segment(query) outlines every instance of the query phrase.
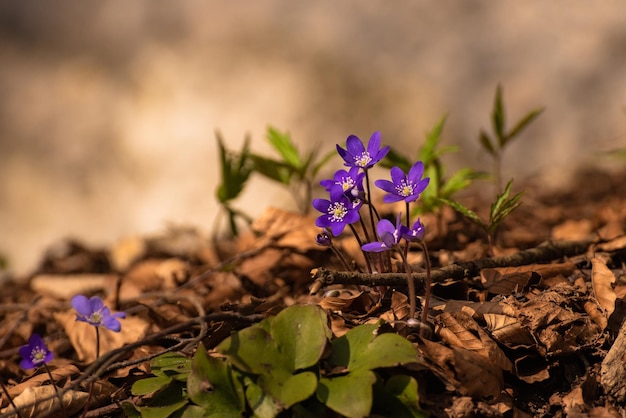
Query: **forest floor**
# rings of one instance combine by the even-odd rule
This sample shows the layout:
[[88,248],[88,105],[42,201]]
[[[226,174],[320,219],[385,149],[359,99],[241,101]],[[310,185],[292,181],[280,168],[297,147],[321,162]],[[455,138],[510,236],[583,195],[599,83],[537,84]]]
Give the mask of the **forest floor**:
[[[429,415],[457,417],[482,416],[539,417],[626,416],[626,327],[621,326],[626,312],[626,174],[583,170],[563,192],[544,194],[538,184],[526,183],[522,203],[500,227],[494,258],[487,256],[486,238],[479,228],[448,208],[440,216],[423,216],[433,276],[428,332],[423,336],[406,325],[408,307],[404,274],[369,275],[346,272],[330,250],[316,245],[314,219],[271,207],[239,238],[214,242],[191,228],[174,228],[159,235],[127,238],[111,248],[93,249],[77,241],[65,241],[47,250],[37,271],[29,278],[5,283],[0,298],[0,372],[6,391],[2,396],[2,416],[14,416],[7,394],[21,404],[46,397],[36,389],[50,386],[46,369],[22,370],[18,350],[34,332],[42,336],[55,357],[48,364],[58,386],[68,393],[88,393],[88,381],[99,382],[89,399],[88,416],[124,416],[120,405],[125,400],[140,406],[145,399],[130,392],[134,382],[149,375],[148,360],[174,346],[191,356],[200,341],[210,351],[236,330],[240,330],[291,305],[317,304],[327,312],[335,338],[358,325],[382,319],[411,341],[419,358],[419,367],[404,368],[418,383],[420,409]],[[126,312],[120,333],[102,329],[99,349],[89,324],[78,322],[69,301],[77,294],[100,295],[112,310]],[[350,260],[363,260],[354,239],[347,237],[335,242]],[[424,277],[424,255],[415,247],[408,254],[418,278]],[[52,405],[43,401],[19,409],[22,417],[44,414]],[[489,203],[470,197],[462,202],[482,215],[488,212]],[[88,400],[78,396],[67,408],[78,417]],[[418,308],[423,302],[423,280],[418,281]]]

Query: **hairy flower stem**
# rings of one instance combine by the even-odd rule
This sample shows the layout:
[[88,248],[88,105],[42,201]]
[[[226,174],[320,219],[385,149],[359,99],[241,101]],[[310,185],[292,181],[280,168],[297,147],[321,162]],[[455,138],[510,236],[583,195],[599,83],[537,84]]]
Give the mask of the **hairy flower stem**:
[[44,366],[46,371],[50,378],[51,382],[52,385],[59,400],[60,404],[60,408],[62,412],[63,417],[67,417],[67,413],[63,404],[63,400],[60,394],[56,385],[50,369],[47,364],[47,363],[44,362]]
[[412,270],[404,253],[403,249],[397,249],[402,258],[407,277],[407,282],[409,294],[409,318],[412,319],[415,317],[416,305],[416,298],[415,283],[412,277]]
[[8,399],[16,414],[18,418],[22,418],[22,416],[20,412],[14,402],[12,397],[10,395],[2,379],[0,379],[0,385],[2,389],[3,392]]
[[348,272],[349,271],[351,270],[351,268],[349,264],[346,259],[341,252],[341,251],[338,250],[334,244],[330,244],[332,245],[330,247],[333,252],[340,260]]
[[[93,390],[94,382],[89,383],[89,388],[88,397],[85,404],[85,407],[81,416],[81,418],[85,418],[89,410],[89,405],[93,394]],[[99,357],[100,352],[100,348],[99,327],[97,326],[95,327],[96,335],[96,361],[100,356]]]
[[[363,244],[359,236],[358,235],[356,230],[352,224],[348,225],[351,229],[355,238],[358,242],[359,248],[362,248]],[[372,270],[368,255],[365,251],[362,251],[365,260],[368,273],[371,274]]]
[[[428,318],[428,314],[429,306],[431,291],[432,280],[431,273],[431,265],[428,251],[426,243],[422,240],[419,241],[423,249],[426,269],[426,278],[424,300],[421,322],[424,324],[427,324]],[[424,328],[420,328],[420,336],[424,338]]]

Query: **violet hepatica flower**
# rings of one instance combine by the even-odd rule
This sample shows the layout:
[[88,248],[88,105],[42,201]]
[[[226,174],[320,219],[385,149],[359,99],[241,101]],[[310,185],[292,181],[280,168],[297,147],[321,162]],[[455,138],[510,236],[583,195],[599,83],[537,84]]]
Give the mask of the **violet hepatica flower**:
[[342,232],[346,225],[357,222],[360,218],[357,208],[346,196],[342,195],[338,198],[329,200],[323,199],[314,199],[312,203],[315,209],[323,213],[316,220],[316,226],[323,228],[329,228],[334,236],[338,236]]
[[330,193],[331,199],[337,199],[344,194],[351,200],[359,198],[364,194],[363,179],[365,174],[357,167],[352,167],[349,171],[343,170],[338,170],[334,175],[333,179],[323,180],[319,183]]
[[361,168],[365,170],[371,167],[384,158],[389,151],[390,147],[388,145],[380,150],[381,136],[379,131],[373,133],[369,141],[366,149],[362,141],[356,135],[350,135],[346,141],[346,149],[344,149],[337,144],[337,150],[339,154],[344,160],[346,166]]
[[425,189],[429,183],[430,177],[422,178],[424,170],[424,162],[418,161],[410,168],[408,174],[405,174],[400,168],[395,166],[390,169],[391,181],[387,180],[379,180],[375,181],[375,185],[388,193],[383,198],[384,203],[391,203],[400,201],[404,201],[408,203],[417,200],[419,196]]
[[73,307],[77,312],[77,321],[86,322],[96,327],[103,326],[111,331],[118,332],[121,330],[121,325],[118,318],[125,318],[126,314],[123,312],[118,312],[111,315],[109,308],[105,306],[101,298],[96,296],[89,298],[83,295],[78,295],[73,297],[71,302]]
[[402,237],[402,228],[406,228],[401,224],[401,214],[398,214],[395,227],[388,219],[381,219],[377,225],[377,231],[380,241],[368,243],[362,246],[362,250],[368,252],[381,252],[390,250],[398,245]]
[[40,335],[35,333],[30,338],[28,344],[19,348],[19,354],[23,357],[20,363],[20,367],[27,370],[35,368],[51,361],[53,357],[53,353],[49,351],[42,338]]
[[424,239],[425,233],[425,226],[421,222],[419,217],[410,229],[406,226],[402,226],[401,233],[402,237],[410,241],[420,241]]

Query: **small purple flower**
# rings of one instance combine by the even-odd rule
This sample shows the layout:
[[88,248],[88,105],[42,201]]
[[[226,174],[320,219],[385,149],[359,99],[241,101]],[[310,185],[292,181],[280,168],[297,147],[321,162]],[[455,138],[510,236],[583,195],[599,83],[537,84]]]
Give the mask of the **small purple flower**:
[[393,166],[390,171],[392,181],[386,180],[379,180],[375,181],[375,185],[388,193],[384,196],[383,201],[386,203],[398,202],[403,200],[408,203],[417,200],[419,196],[425,189],[428,186],[430,178],[422,178],[424,170],[424,166],[423,162],[419,161],[412,166],[406,175],[399,167]]
[[361,168],[365,170],[371,167],[384,158],[389,151],[390,147],[388,146],[379,149],[381,141],[379,131],[373,133],[369,141],[366,149],[362,141],[356,135],[351,135],[347,138],[346,145],[346,150],[337,145],[337,150],[339,154],[344,160],[346,166]]
[[381,252],[390,250],[399,244],[402,237],[402,228],[406,228],[401,224],[401,214],[398,214],[395,227],[388,219],[381,219],[377,225],[377,231],[380,241],[368,243],[362,246],[362,250],[368,252]]
[[121,325],[118,318],[125,318],[126,314],[123,312],[118,312],[111,315],[109,308],[104,305],[102,299],[96,296],[89,298],[83,295],[78,295],[73,297],[71,302],[73,307],[77,312],[77,321],[86,322],[96,327],[103,326],[111,331],[118,332],[121,330]]
[[349,171],[343,170],[338,170],[334,175],[333,179],[323,180],[319,183],[330,193],[331,200],[336,200],[344,193],[351,201],[364,195],[363,180],[365,174],[357,167],[352,167]]
[[46,364],[51,361],[53,357],[53,353],[49,351],[42,338],[39,334],[34,333],[30,338],[28,344],[19,348],[19,354],[23,357],[20,363],[20,367],[26,370],[32,369],[44,364]]
[[330,236],[327,231],[323,231],[317,235],[316,238],[316,244],[320,246],[326,247],[330,247],[332,244],[332,240]]
[[312,203],[315,209],[323,213],[316,220],[316,226],[323,228],[329,228],[334,236],[338,236],[342,232],[346,225],[356,222],[360,219],[357,207],[346,196],[342,195],[337,199],[328,200],[324,199],[314,199]]
[[410,230],[407,226],[402,226],[401,234],[403,238],[407,239],[409,241],[420,241],[424,239],[425,233],[425,226],[421,222],[419,217]]

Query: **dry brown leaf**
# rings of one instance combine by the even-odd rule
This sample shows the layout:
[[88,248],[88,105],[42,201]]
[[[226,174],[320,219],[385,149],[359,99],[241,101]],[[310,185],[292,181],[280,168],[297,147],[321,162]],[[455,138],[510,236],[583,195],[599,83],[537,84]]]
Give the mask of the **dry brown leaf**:
[[530,271],[523,271],[516,267],[507,267],[503,268],[490,268],[481,270],[481,281],[485,289],[494,294],[501,294],[506,295],[511,294],[515,291],[520,292],[530,284],[539,282],[540,277],[536,272]]
[[[96,359],[96,332],[94,327],[87,323],[80,321],[76,321],[76,313],[72,310],[55,313],[54,318],[64,329],[78,355],[79,361],[90,363]],[[127,344],[135,342],[143,338],[151,325],[141,318],[135,316],[131,316],[120,320],[122,326],[120,332],[114,332],[102,327],[100,329],[100,354],[119,348]]]
[[526,355],[515,360],[515,374],[523,381],[530,384],[544,381],[550,378],[549,368],[544,358],[534,356]]
[[626,248],[626,235],[622,235],[607,242],[598,244],[597,249],[604,252],[611,252],[622,249]]
[[481,327],[472,319],[470,315],[464,312],[459,312],[453,315],[446,313],[438,316],[444,326],[436,330],[442,339],[451,345],[471,350],[481,355],[492,362],[493,365],[503,370],[510,371],[512,368],[512,364],[501,349]]
[[520,322],[518,319],[507,315],[495,314],[484,314],[484,319],[486,323],[486,327],[494,338],[501,343],[512,348],[522,346],[530,346],[536,343],[531,334]]
[[116,243],[111,249],[110,254],[110,258],[112,266],[117,272],[124,272],[128,270],[132,264],[145,256],[148,250],[148,246],[145,238],[138,236],[131,236],[123,239]]
[[551,232],[551,238],[554,240],[582,240],[588,237],[593,231],[593,223],[587,219],[576,220],[570,219],[554,227]]
[[[20,394],[28,387],[38,387],[45,383],[50,381],[50,376],[46,373],[40,373],[17,385],[10,387],[8,391],[13,398]],[[51,368],[51,373],[57,386],[63,386],[62,382],[80,374],[80,370],[74,365],[68,364],[63,367],[54,369]]]
[[286,247],[293,248],[303,253],[312,249],[321,250],[325,250],[325,248],[317,246],[315,242],[315,237],[319,233],[319,229],[315,225],[314,219],[295,212],[274,208],[269,208],[255,220],[251,226],[252,230],[265,236],[277,240],[277,245],[281,247]]
[[477,302],[458,300],[450,300],[445,305],[444,311],[447,312],[453,313],[461,311],[469,313],[475,320],[481,320],[485,314],[501,314],[509,316],[515,316],[515,310],[511,305],[500,302]]
[[329,309],[335,311],[341,311],[349,308],[352,304],[363,292],[358,292],[353,290],[345,289],[340,290],[331,290],[325,293],[323,297],[319,302],[320,306],[325,309]]
[[587,300],[584,304],[584,309],[589,316],[602,330],[606,329],[608,324],[608,320],[606,316],[600,310],[597,304]]
[[114,288],[115,282],[118,276],[111,274],[77,274],[63,275],[41,274],[34,277],[31,282],[31,288],[38,293],[43,294],[61,299],[69,299],[75,295],[80,294],[88,294],[100,291]]
[[[19,409],[20,417],[25,418],[54,417],[52,418],[62,417],[63,413],[59,407],[59,400],[53,385],[44,385],[46,386],[30,387],[26,388],[21,394],[13,399],[15,406]],[[88,398],[88,394],[84,392],[69,390],[62,395],[63,405],[67,415],[71,415],[77,412],[83,408]],[[8,406],[1,413],[9,413],[14,411],[13,406]],[[53,414],[50,412],[56,410]]]
[[606,318],[608,319],[615,309],[615,304],[616,296],[612,286],[615,281],[615,276],[612,272],[601,259],[595,257],[591,259],[592,265],[592,286],[596,300],[606,313]]

